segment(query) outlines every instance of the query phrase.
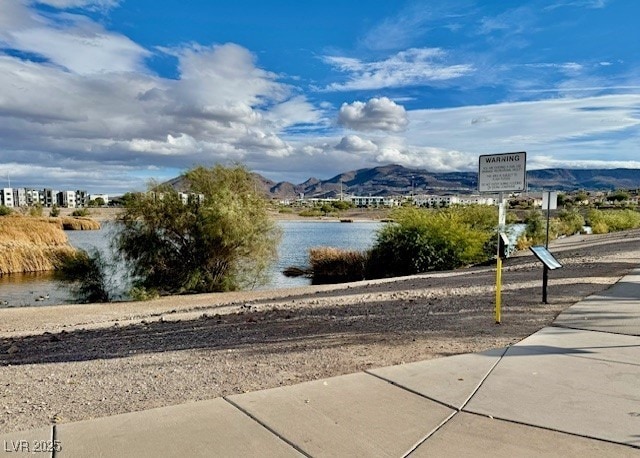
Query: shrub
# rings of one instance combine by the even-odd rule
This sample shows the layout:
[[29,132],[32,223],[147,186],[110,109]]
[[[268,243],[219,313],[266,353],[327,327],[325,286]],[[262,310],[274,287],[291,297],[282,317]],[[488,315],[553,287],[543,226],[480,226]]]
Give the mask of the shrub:
[[[528,242],[524,245],[526,246],[536,245],[545,243],[546,237],[546,222],[541,211],[537,210],[530,210],[525,216],[524,223],[527,225],[523,237]],[[551,236],[551,230],[550,232],[550,238]]]
[[132,194],[125,201],[125,208],[118,219],[120,230],[116,237],[115,246],[130,268],[136,286],[165,293],[208,292],[233,290],[266,282],[266,268],[275,257],[279,233],[274,223],[269,219],[267,202],[261,194],[255,192],[255,184],[250,173],[242,167],[229,168],[217,166],[213,168],[198,167],[183,174],[192,191],[204,195],[204,202],[194,199],[184,205],[177,192],[168,186],[152,186],[149,193]]
[[598,234],[638,228],[640,227],[640,213],[634,210],[629,209],[611,210],[601,210],[593,209],[588,212],[587,218],[594,234]]
[[304,217],[318,217],[323,215],[323,214],[320,210],[312,209],[307,209],[309,210],[304,210],[298,213],[299,216]]
[[365,277],[365,268],[367,261],[367,254],[363,252],[326,247],[311,248],[309,253],[312,275],[312,281],[314,284],[337,283],[363,280]]
[[90,213],[88,209],[84,208],[74,210],[71,214],[71,216],[76,217],[86,217],[90,216]]
[[378,233],[376,241],[371,251],[367,271],[367,278],[408,275],[433,270],[447,270],[487,260],[495,253],[495,241],[490,240],[496,237],[496,209],[490,207],[472,206],[433,210],[403,208],[396,211],[393,216],[396,223],[387,224]]
[[28,212],[29,216],[34,217],[42,217],[43,215],[43,208],[41,204],[36,204],[35,206],[29,207],[29,211]]
[[584,217],[575,209],[569,210],[561,210],[558,215],[555,228],[555,232],[560,235],[573,235],[581,232],[585,223]]
[[58,206],[57,205],[53,205],[50,211],[49,217],[58,217],[60,214],[60,210]]
[[0,216],[5,216],[9,215],[13,213],[13,210],[10,208],[3,205],[0,205]]
[[91,254],[81,250],[64,258],[58,263],[56,274],[57,279],[71,286],[71,292],[79,302],[109,302],[110,298],[108,292],[109,288],[107,284],[107,274],[108,264],[98,250],[94,250]]

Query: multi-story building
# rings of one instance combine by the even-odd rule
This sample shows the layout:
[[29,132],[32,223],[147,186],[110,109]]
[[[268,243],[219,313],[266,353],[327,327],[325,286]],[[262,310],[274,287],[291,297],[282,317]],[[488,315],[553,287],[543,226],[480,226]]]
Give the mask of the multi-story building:
[[0,204],[5,205],[3,206],[13,208],[14,206],[14,202],[13,189],[11,188],[2,188],[1,192],[0,193]]
[[350,201],[355,207],[392,207],[400,205],[400,201],[392,197],[384,196],[349,196],[344,199]]
[[58,195],[58,191],[48,188],[44,188],[41,197],[41,202],[44,207],[52,207],[55,205],[59,205],[57,199]]
[[493,205],[496,203],[495,198],[476,195],[421,195],[417,196],[414,196],[413,201],[416,206],[432,208],[443,207],[448,207],[452,205]]
[[76,208],[76,191],[60,191],[57,196],[57,200],[60,206],[70,208]]
[[90,198],[88,194],[85,190],[75,190],[75,195],[76,207],[80,208],[87,207],[89,203]]
[[26,200],[26,190],[23,188],[14,188],[13,191],[13,198],[14,206],[17,207],[23,207],[27,205]]
[[109,201],[109,196],[106,194],[92,194],[90,195],[89,196],[89,201],[95,201],[100,198],[101,199],[103,200],[104,204],[104,205],[108,205]]
[[33,206],[37,205],[41,203],[40,196],[40,191],[33,189],[25,189],[26,199],[26,205],[29,206]]

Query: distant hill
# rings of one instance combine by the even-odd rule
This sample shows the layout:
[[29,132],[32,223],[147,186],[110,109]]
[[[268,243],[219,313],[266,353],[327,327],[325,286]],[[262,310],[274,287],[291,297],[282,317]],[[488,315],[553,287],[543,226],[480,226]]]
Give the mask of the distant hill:
[[[301,193],[306,197],[326,198],[339,196],[341,192],[346,194],[382,196],[407,194],[411,192],[423,194],[454,193],[477,193],[477,172],[460,172],[440,173],[432,172],[422,169],[414,169],[395,164],[387,165],[344,172],[326,180],[311,178],[303,183],[275,182],[257,174],[253,174],[260,189],[268,196],[281,199],[299,197]],[[640,169],[558,169],[529,170],[527,177],[530,192],[544,189],[560,191],[587,190],[640,189]],[[188,190],[188,185],[183,178],[179,177],[166,182],[178,190],[183,191]]]

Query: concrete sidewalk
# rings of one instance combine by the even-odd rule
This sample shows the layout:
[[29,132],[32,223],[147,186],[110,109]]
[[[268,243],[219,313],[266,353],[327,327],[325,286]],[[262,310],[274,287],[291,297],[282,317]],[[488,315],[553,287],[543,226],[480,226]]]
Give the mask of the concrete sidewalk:
[[[385,368],[296,385],[199,402],[55,426],[28,432],[0,435],[0,452],[7,456],[101,457],[220,456],[489,456],[493,457],[552,456],[640,456],[640,270],[636,270],[601,295],[589,297],[560,315],[552,327],[545,328],[512,347],[476,354],[468,354]],[[62,450],[40,453],[33,449],[58,448]]]

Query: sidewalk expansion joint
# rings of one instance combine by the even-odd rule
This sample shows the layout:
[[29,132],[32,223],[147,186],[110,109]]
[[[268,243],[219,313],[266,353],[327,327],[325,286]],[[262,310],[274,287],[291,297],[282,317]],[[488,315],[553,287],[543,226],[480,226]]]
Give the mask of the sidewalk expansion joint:
[[255,416],[243,408],[226,397],[222,397],[223,401],[224,400],[264,428],[279,439],[287,444],[301,454],[306,457],[311,458],[311,455],[310,455],[304,451],[297,445],[293,442],[289,440],[263,422]]
[[409,456],[425,442],[463,410],[477,392],[482,386],[486,380],[498,365],[507,353],[510,347],[506,347],[496,362],[491,367],[463,403],[460,407],[455,406],[440,400],[428,396],[424,394],[373,373],[367,371],[363,371],[369,375],[380,379],[392,385],[409,392],[454,410],[448,417],[444,419],[441,423],[428,433],[406,452],[403,456],[403,458],[407,458]]
[[624,336],[635,337],[640,337],[640,335],[634,334],[628,334],[621,332],[616,332],[594,329],[588,329],[566,325],[561,324],[557,324],[554,322],[548,326],[564,329],[574,330],[579,331],[592,332],[604,334]]
[[567,431],[550,427],[537,425],[516,420],[509,419],[477,412],[465,410],[464,413],[472,415],[513,424],[529,427],[541,430],[554,432],[567,435],[601,442],[611,444],[624,446],[635,449],[640,449],[640,445],[636,445],[592,436]]

